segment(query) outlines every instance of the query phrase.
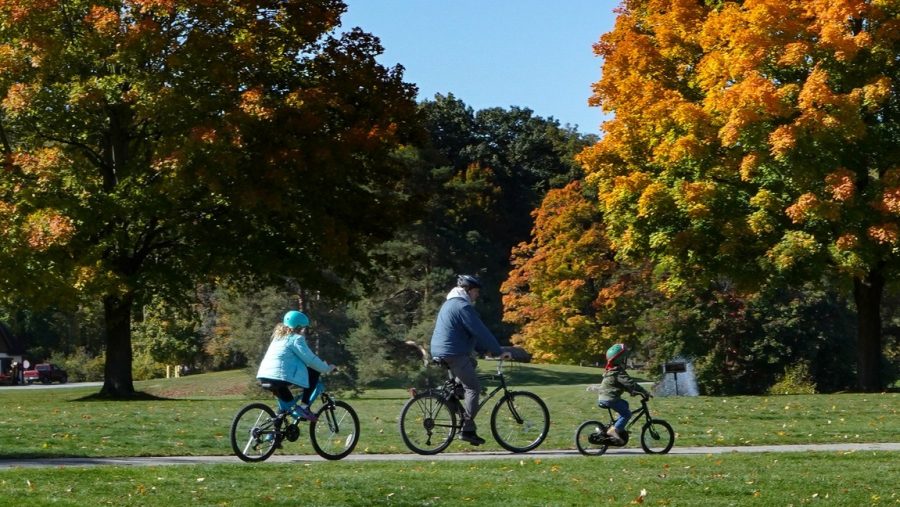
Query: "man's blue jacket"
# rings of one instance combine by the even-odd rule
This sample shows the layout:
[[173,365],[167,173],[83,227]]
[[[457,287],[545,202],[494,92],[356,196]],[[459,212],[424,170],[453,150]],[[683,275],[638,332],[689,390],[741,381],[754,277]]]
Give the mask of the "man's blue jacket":
[[431,353],[433,357],[442,357],[468,355],[474,350],[481,352],[489,352],[498,357],[502,352],[498,341],[483,323],[477,312],[468,300],[462,297],[451,297],[445,301],[440,310],[437,317],[431,341]]

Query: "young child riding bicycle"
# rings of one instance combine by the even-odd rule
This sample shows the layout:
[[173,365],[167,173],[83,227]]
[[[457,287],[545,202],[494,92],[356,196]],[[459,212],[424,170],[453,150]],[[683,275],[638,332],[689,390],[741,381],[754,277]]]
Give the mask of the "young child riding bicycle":
[[605,374],[599,388],[598,405],[604,408],[610,408],[620,415],[613,425],[607,431],[607,435],[619,445],[623,445],[624,441],[621,435],[632,415],[627,401],[621,398],[623,391],[627,391],[632,396],[638,393],[648,397],[653,396],[641,386],[627,373],[625,366],[628,350],[625,344],[619,343],[608,348],[606,355],[607,361]]
[[[310,396],[317,383],[320,374],[331,372],[335,367],[320,359],[308,346],[303,331],[309,324],[309,318],[301,311],[290,311],[285,314],[282,322],[275,327],[270,344],[258,370],[257,377],[260,381],[270,383],[278,399],[279,413],[292,412],[295,417],[315,421],[316,417],[309,408]],[[303,388],[303,393],[299,403],[295,404],[295,399],[290,390],[291,384]]]

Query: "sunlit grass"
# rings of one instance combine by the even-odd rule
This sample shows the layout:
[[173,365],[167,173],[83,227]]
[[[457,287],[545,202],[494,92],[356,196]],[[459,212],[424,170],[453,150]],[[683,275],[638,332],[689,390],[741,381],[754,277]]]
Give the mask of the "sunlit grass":
[[[98,388],[42,389],[34,386],[4,391],[0,394],[0,458],[25,457],[182,455],[230,455],[229,432],[232,416],[251,399],[252,375],[244,370],[138,382],[136,388],[152,395],[178,398],[131,401],[100,401],[88,399]],[[900,442],[899,393],[871,394],[653,398],[650,405],[654,416],[669,421],[676,431],[676,446],[728,446],[855,442]],[[574,449],[574,431],[583,420],[609,417],[595,405],[595,394],[585,389],[593,381],[599,381],[600,369],[569,366],[520,365],[512,371],[512,388],[535,392],[544,399],[551,413],[551,431],[540,449]],[[361,416],[361,437],[355,453],[408,453],[397,431],[397,417],[408,396],[406,389],[369,390],[356,398],[345,398]],[[488,418],[496,398],[488,403],[476,421],[489,443],[477,449],[456,441],[449,451],[502,450],[490,437]],[[281,454],[313,454],[305,429],[297,442],[287,443]],[[254,394],[264,401],[273,401],[266,394]],[[481,364],[487,372],[493,364],[486,362]]]
[[834,453],[744,454],[695,456],[579,457],[543,460],[523,455],[520,460],[450,461],[439,457],[427,462],[319,462],[299,464],[239,464],[142,467],[34,468],[0,470],[0,505],[52,505],[75,506],[91,505],[142,506],[201,505],[237,506],[250,505],[318,505],[343,506],[394,505],[503,505],[516,506],[645,505],[696,506],[749,505],[753,506],[788,505],[896,505],[900,500],[897,487],[896,453],[884,452]]

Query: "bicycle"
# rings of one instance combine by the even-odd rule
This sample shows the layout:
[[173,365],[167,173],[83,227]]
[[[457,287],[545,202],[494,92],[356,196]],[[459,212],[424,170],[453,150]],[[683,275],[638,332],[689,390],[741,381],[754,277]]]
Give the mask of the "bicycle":
[[[295,442],[300,436],[299,423],[306,420],[294,416],[289,412],[277,414],[268,404],[256,402],[248,405],[239,410],[232,422],[230,435],[232,448],[237,457],[246,462],[260,462],[269,458],[286,441]],[[310,397],[310,405],[319,397],[322,401],[322,407],[316,412],[317,420],[310,422],[309,429],[310,441],[317,454],[328,460],[340,460],[352,452],[359,440],[360,422],[355,410],[344,401],[337,400],[329,393],[324,391],[324,384],[320,379]],[[261,387],[274,393],[273,385],[267,383],[260,383]],[[297,396],[293,402],[298,402],[301,396]]]
[[[464,411],[461,401],[464,397],[464,389],[449,370],[449,365],[441,359],[434,359],[431,364],[448,368],[448,379],[440,387],[420,392],[410,389],[411,397],[402,408],[399,420],[399,428],[403,442],[413,452],[424,455],[434,455],[446,449],[462,426]],[[549,427],[549,412],[544,402],[536,395],[530,392],[509,390],[503,371],[503,359],[498,361],[496,374],[478,377],[484,380],[499,379],[499,385],[479,403],[479,412],[499,391],[503,393],[491,411],[490,422],[492,435],[499,445],[511,452],[518,453],[530,451],[539,446],[546,438]]]
[[607,424],[594,420],[586,421],[580,425],[575,434],[576,447],[581,454],[589,456],[598,456],[604,454],[609,446],[622,447],[628,443],[629,437],[628,429],[635,425],[639,420],[643,419],[644,423],[641,430],[641,445],[645,453],[652,454],[663,454],[668,453],[674,444],[675,434],[671,425],[664,420],[652,418],[647,402],[648,396],[641,395],[641,407],[634,411],[632,417],[625,430],[619,433],[623,441],[619,443],[606,434],[607,429],[615,422],[614,410],[606,406],[611,421]]

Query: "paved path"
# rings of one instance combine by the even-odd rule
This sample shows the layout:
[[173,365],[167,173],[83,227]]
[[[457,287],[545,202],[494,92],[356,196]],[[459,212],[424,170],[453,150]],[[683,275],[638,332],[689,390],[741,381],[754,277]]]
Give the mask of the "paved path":
[[[105,465],[122,466],[152,466],[198,464],[242,463],[236,456],[223,456],[124,457],[118,458],[48,458],[26,459],[0,459],[0,470],[19,467],[79,467]],[[674,455],[696,455],[738,453],[828,452],[891,451],[900,453],[900,443],[848,443],[846,444],[827,444],[760,446],[712,447],[674,447],[669,454]],[[352,454],[342,461],[410,461],[513,459],[518,460],[573,458],[582,456],[575,450],[538,450],[529,453],[519,454],[504,452],[447,452],[434,456],[424,456],[410,453],[402,454]],[[269,463],[325,462],[326,460],[316,455],[290,455],[276,454],[266,461]],[[645,455],[640,448],[626,448],[607,451],[604,456],[608,458]]]

